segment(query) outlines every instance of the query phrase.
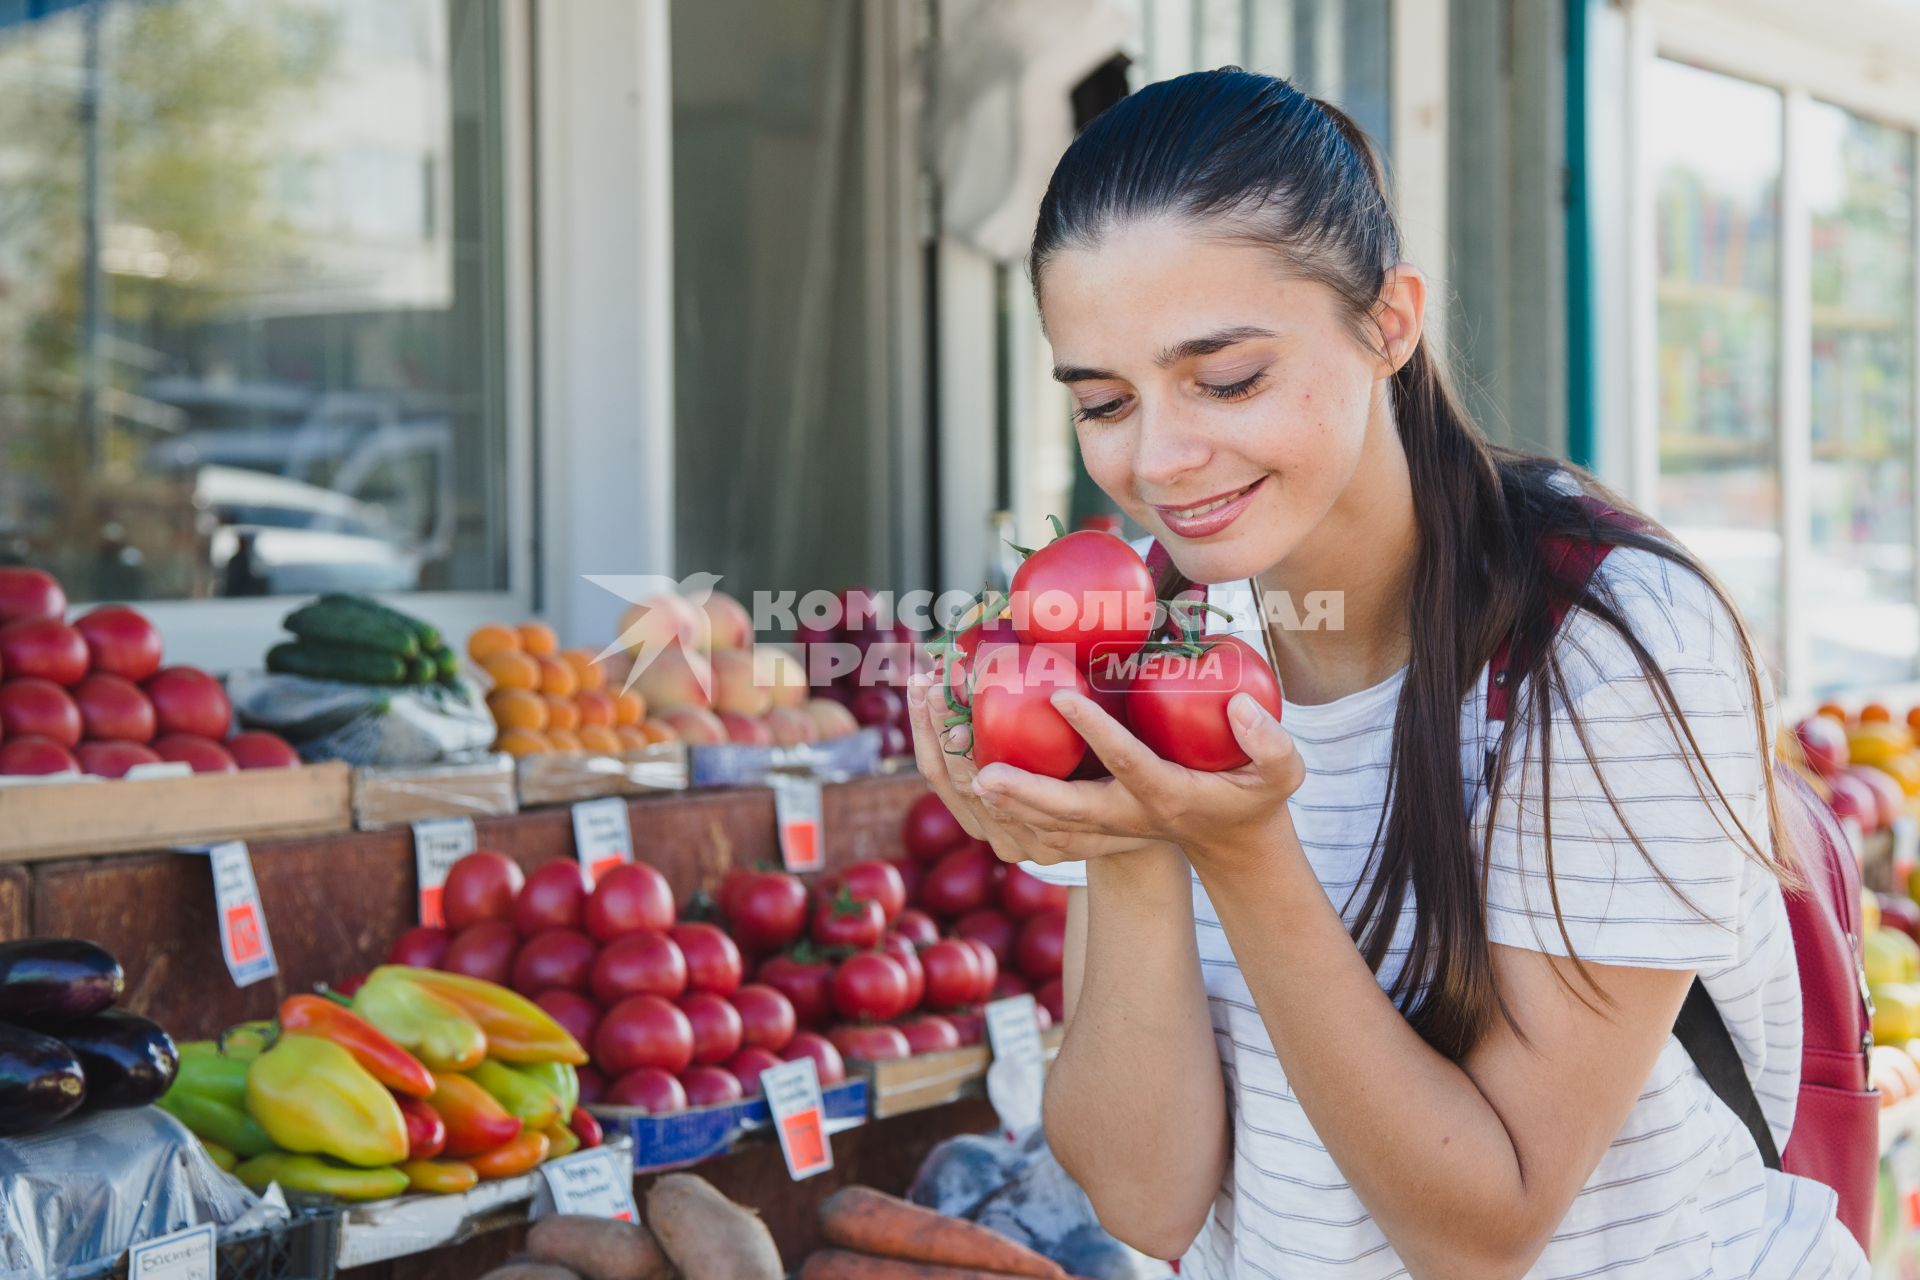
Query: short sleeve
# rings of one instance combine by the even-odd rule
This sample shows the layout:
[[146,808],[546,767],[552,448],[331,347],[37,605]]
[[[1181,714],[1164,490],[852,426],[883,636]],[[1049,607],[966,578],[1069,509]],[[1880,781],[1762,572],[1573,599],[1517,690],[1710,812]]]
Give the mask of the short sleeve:
[[[1486,898],[1491,941],[1554,954],[1599,964],[1713,971],[1733,962],[1737,955],[1743,884],[1752,860],[1748,838],[1770,851],[1765,787],[1771,749],[1755,729],[1753,694],[1733,618],[1695,575],[1647,553],[1620,551],[1608,559],[1626,561],[1614,575],[1617,606],[1666,679],[1699,755],[1663,711],[1663,701],[1626,642],[1589,613],[1574,614],[1557,637],[1567,696],[1555,698],[1543,755],[1540,733],[1522,721],[1493,816]],[[1771,689],[1762,670],[1759,690],[1771,717]],[[1530,705],[1523,688],[1515,710]]]
[[1070,887],[1084,887],[1087,883],[1086,867],[1084,861],[1070,861],[1052,865],[1044,865],[1030,861],[1019,864],[1020,868],[1036,878],[1048,883]]

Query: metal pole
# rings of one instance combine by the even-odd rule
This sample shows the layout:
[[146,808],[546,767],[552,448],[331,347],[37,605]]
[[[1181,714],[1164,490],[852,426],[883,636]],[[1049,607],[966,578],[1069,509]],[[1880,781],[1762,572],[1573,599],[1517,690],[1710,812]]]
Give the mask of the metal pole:
[[79,358],[81,379],[80,422],[88,443],[87,462],[96,467],[104,454],[104,425],[101,419],[101,355],[105,325],[102,258],[105,191],[102,109],[101,27],[107,0],[88,0],[84,22],[84,82],[78,102],[84,140],[84,176],[82,270],[83,292]]

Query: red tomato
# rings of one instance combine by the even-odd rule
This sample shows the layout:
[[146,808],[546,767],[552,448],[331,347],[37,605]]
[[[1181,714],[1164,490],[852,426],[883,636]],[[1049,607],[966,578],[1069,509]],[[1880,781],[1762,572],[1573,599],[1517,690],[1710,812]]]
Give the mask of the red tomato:
[[668,934],[682,952],[687,966],[688,990],[696,992],[708,992],[723,996],[729,995],[740,986],[743,974],[743,960],[739,949],[726,933],[714,925],[694,922],[675,925]]
[[993,908],[983,908],[963,915],[953,926],[953,934],[958,937],[976,939],[987,945],[993,952],[999,965],[1004,969],[1012,963],[1015,942],[1019,934],[1019,925],[1007,915]]
[[980,1045],[985,1039],[985,1016],[978,1007],[969,1007],[965,1009],[950,1011],[945,1015],[954,1027],[963,1046]]
[[939,940],[939,929],[931,917],[917,908],[910,907],[903,910],[894,922],[892,932],[906,938],[917,946],[925,946]]
[[937,794],[929,792],[916,799],[907,812],[903,822],[902,835],[903,844],[911,857],[922,862],[930,862],[969,838],[965,830]]
[[796,1028],[796,1013],[792,1002],[780,991],[763,983],[754,983],[740,987],[729,998],[742,1019],[744,1045],[749,1048],[758,1048],[777,1053],[785,1048],[794,1036]]
[[979,966],[979,984],[976,988],[973,1001],[983,1001],[989,997],[999,976],[999,968],[997,958],[989,947],[977,939],[956,939],[972,949]]
[[674,899],[670,885],[661,873],[645,863],[631,863],[614,868],[601,877],[587,901],[584,914],[587,931],[597,942],[608,943],[625,934],[646,930],[664,933],[672,927],[675,919]]
[[826,1026],[832,1018],[831,981],[833,967],[823,961],[803,961],[786,954],[777,954],[764,962],[758,970],[757,980],[785,995],[793,1007],[797,1023],[802,1027],[817,1028]]
[[551,989],[534,996],[534,1003],[560,1024],[577,1043],[584,1047],[592,1045],[600,1017],[600,1009],[589,998],[573,990]]
[[682,1072],[679,1077],[690,1107],[720,1106],[740,1101],[744,1096],[743,1086],[736,1077],[719,1065],[695,1065]]
[[78,618],[73,625],[82,636],[88,651],[92,671],[111,674],[136,682],[144,680],[158,670],[162,659],[162,646],[159,632],[150,620],[136,610],[125,606],[102,606]]
[[458,859],[451,868],[443,889],[442,902],[447,926],[456,931],[481,921],[509,922],[516,895],[524,885],[525,877],[518,864],[504,854],[490,850],[477,850]]
[[946,1009],[976,1002],[982,990],[979,959],[970,944],[958,939],[943,939],[922,949],[918,956],[924,972],[925,987],[924,1004],[933,1009]]
[[876,902],[881,908],[884,922],[890,924],[904,907],[907,897],[904,881],[898,869],[883,860],[869,860],[853,864],[840,873],[839,883],[854,900]]
[[899,1029],[907,1040],[911,1053],[915,1055],[952,1050],[961,1047],[960,1036],[952,1022],[940,1015],[926,1014],[898,1023]]
[[686,1110],[691,1102],[678,1078],[660,1067],[641,1067],[621,1075],[605,1088],[601,1101],[607,1105],[637,1107],[652,1115],[664,1115]]
[[440,968],[453,936],[444,928],[422,925],[407,929],[393,943],[387,955],[387,962],[391,964],[433,969]]
[[1101,530],[1081,530],[1059,537],[1026,558],[1012,578],[1010,602],[1013,621],[1022,642],[1069,646],[1083,670],[1097,653],[1122,657],[1136,653],[1152,635],[1157,603],[1155,583],[1143,559],[1123,539]]
[[782,1061],[776,1053],[761,1047],[749,1046],[742,1049],[724,1064],[727,1071],[737,1079],[746,1096],[751,1097],[761,1092],[759,1077],[766,1070],[780,1065]]
[[882,941],[881,950],[899,964],[907,976],[908,985],[907,1000],[902,1013],[918,1008],[924,999],[925,989],[924,970],[919,961],[915,943],[898,933],[889,933]]
[[64,748],[73,748],[82,738],[83,722],[81,713],[67,690],[46,679],[33,677],[18,677],[0,682],[0,730],[8,738],[32,736],[50,739]]
[[0,776],[40,776],[79,771],[78,763],[61,744],[43,736],[29,735],[9,739],[0,744]]
[[213,772],[237,772],[238,765],[218,741],[184,733],[164,734],[152,741],[151,749],[164,760],[188,763],[194,773]]
[[454,934],[440,966],[443,970],[484,980],[504,987],[509,985],[519,939],[508,924],[502,921],[480,921]]
[[1204,653],[1192,658],[1173,653],[1149,655],[1141,664],[1127,691],[1128,722],[1136,738],[1162,758],[1198,771],[1224,771],[1245,765],[1249,759],[1233,734],[1226,705],[1235,694],[1245,691],[1277,718],[1281,715],[1281,691],[1272,671],[1258,651],[1235,636],[1208,637]]
[[608,1086],[606,1078],[599,1069],[591,1065],[579,1065],[575,1069],[579,1084],[581,1103],[589,1105],[601,1102],[605,1097]]
[[162,669],[143,682],[142,688],[154,706],[157,731],[163,734],[175,733],[192,734],[218,741],[228,737],[232,718],[231,705],[220,682],[201,670],[186,665]]
[[805,933],[808,919],[808,897],[804,884],[796,877],[785,872],[769,871],[747,874],[729,891],[723,888],[721,903],[731,933],[741,947],[756,953],[778,950],[792,944]]
[[823,902],[814,912],[811,933],[812,942],[821,947],[842,947],[863,951],[877,945],[885,930],[884,911],[878,902],[858,901],[844,894],[831,903]]
[[137,685],[116,675],[93,673],[84,678],[71,689],[71,696],[81,718],[85,738],[97,740],[114,740],[144,743],[151,741],[156,731],[154,710],[151,703]]
[[122,778],[135,765],[161,762],[159,755],[143,744],[120,741],[95,742],[83,741],[75,749],[73,753],[81,769],[88,774],[108,778]]
[[1054,1023],[1064,1022],[1064,999],[1063,984],[1061,978],[1054,978],[1040,985],[1034,993],[1039,1007],[1046,1009]]
[[999,761],[1036,774],[1064,779],[1078,767],[1087,751],[1085,742],[1050,702],[1052,695],[1065,689],[1087,695],[1086,681],[1073,664],[1069,650],[1022,646],[996,648],[977,662],[973,672],[971,700],[972,760],[980,769]]
[[587,891],[584,873],[578,863],[568,858],[545,863],[527,876],[511,907],[511,920],[522,936],[530,936],[551,929],[579,930],[583,926]]
[[993,900],[995,892],[995,875],[999,861],[989,847],[978,841],[946,854],[925,876],[921,886],[920,905],[935,916],[953,918],[987,907]]
[[12,677],[38,677],[62,686],[76,685],[87,673],[88,655],[85,640],[78,631],[57,618],[43,617],[12,622],[0,627],[0,666]]
[[696,1063],[712,1065],[724,1062],[740,1050],[743,1040],[743,1021],[737,1010],[723,996],[708,992],[692,992],[681,998],[678,1005],[692,1027],[694,1047],[693,1059]]
[[783,1061],[794,1061],[802,1057],[811,1057],[815,1061],[819,1082],[823,1088],[842,1082],[845,1078],[844,1062],[837,1046],[824,1036],[811,1031],[801,1031],[796,1033],[786,1050],[780,1052]]
[[1057,911],[1043,911],[1029,918],[1021,928],[1017,946],[1017,963],[1021,972],[1032,981],[1043,982],[1061,977],[1064,955],[1065,915]]
[[0,625],[24,619],[63,617],[68,607],[66,595],[57,580],[43,571],[17,566],[0,567]]
[[626,935],[603,948],[595,959],[588,979],[593,997],[604,1007],[636,994],[648,994],[675,1001],[686,991],[687,969],[684,957],[675,943],[665,934],[648,930]]
[[224,745],[242,770],[269,768],[291,768],[300,766],[301,761],[296,751],[283,739],[271,732],[262,730],[249,730],[232,735]]
[[847,1058],[868,1061],[898,1060],[911,1056],[910,1046],[905,1036],[895,1027],[882,1024],[869,1025],[844,1025],[833,1028],[828,1037],[836,1048]]
[[885,860],[900,876],[905,893],[905,901],[909,902],[917,900],[918,889],[923,873],[923,865],[911,857],[905,855]]
[[1008,866],[999,887],[999,902],[1002,910],[1015,920],[1023,920],[1041,910],[1066,910],[1068,892],[1066,887],[1041,880],[1017,866]]
[[989,1002],[1031,993],[1032,987],[1026,979],[1016,972],[1002,971],[997,977],[993,987],[986,998]]
[[909,1007],[909,982],[904,967],[892,957],[878,952],[863,952],[850,957],[837,966],[832,979],[831,992],[835,1009],[844,1019],[885,1021],[903,1014]]
[[642,1067],[657,1067],[673,1075],[686,1069],[693,1057],[693,1031],[687,1016],[672,1003],[652,994],[629,995],[604,1013],[592,1042],[594,1062],[605,1072],[616,1077]]
[[530,998],[550,989],[561,988],[582,992],[588,989],[589,977],[596,959],[596,947],[585,934],[573,929],[557,928],[541,932],[526,940],[515,959],[511,974],[511,987]]

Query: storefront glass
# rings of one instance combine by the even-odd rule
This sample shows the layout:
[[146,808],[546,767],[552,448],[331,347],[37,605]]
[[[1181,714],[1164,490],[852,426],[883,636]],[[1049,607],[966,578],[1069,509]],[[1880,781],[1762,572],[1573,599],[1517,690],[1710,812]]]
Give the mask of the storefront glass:
[[491,0],[121,0],[96,5],[0,4],[0,376],[0,561],[26,561],[57,573],[75,599],[174,599],[347,590],[494,590],[507,586],[499,6]]

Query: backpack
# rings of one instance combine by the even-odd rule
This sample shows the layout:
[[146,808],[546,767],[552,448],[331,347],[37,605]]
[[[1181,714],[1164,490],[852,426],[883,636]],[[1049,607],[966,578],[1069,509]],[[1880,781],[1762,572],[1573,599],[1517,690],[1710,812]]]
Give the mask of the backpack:
[[[1803,1028],[1802,1067],[1794,1121],[1785,1153],[1778,1150],[1732,1037],[1702,982],[1696,976],[1672,1031],[1714,1093],[1746,1125],[1767,1168],[1808,1177],[1833,1189],[1838,1195],[1837,1216],[1869,1251],[1878,1165],[1879,1095],[1869,1087],[1868,1056],[1871,1046],[1871,1014],[1861,953],[1861,890],[1857,860],[1831,809],[1790,766],[1774,762],[1774,781],[1804,885],[1784,898],[1801,983]],[[1544,626],[1530,633],[1537,639],[1551,638],[1568,610],[1571,596],[1580,592],[1612,548],[1596,541],[1554,538],[1547,545],[1548,560],[1562,590],[1550,604]],[[1490,660],[1486,692],[1489,737],[1496,742],[1509,710],[1508,671],[1521,666],[1525,633]],[[1144,557],[1162,595],[1205,599],[1205,588],[1180,579],[1163,547],[1155,540]],[[1626,524],[1625,515],[1582,500],[1599,519]],[[1495,751],[1488,749],[1485,781],[1491,782]]]
[[[1837,1216],[1869,1251],[1877,1176],[1879,1095],[1869,1087],[1871,1012],[1861,955],[1861,889],[1857,859],[1832,810],[1793,768],[1776,760],[1772,772],[1803,886],[1784,895],[1801,986],[1803,1029],[1802,1067],[1794,1121],[1785,1153],[1779,1152],[1730,1033],[1702,982],[1695,977],[1672,1032],[1716,1095],[1746,1125],[1767,1168],[1805,1176],[1832,1188],[1838,1195]],[[1579,593],[1612,548],[1606,543],[1555,538],[1548,543],[1548,558],[1561,586]],[[1489,736],[1496,739],[1509,707],[1508,669],[1519,664],[1519,638],[1490,662],[1486,693]],[[1552,636],[1568,609],[1564,594],[1550,605],[1544,634]],[[1625,523],[1620,513],[1597,508],[1598,518]],[[1494,751],[1489,748],[1487,765],[1490,782]]]

